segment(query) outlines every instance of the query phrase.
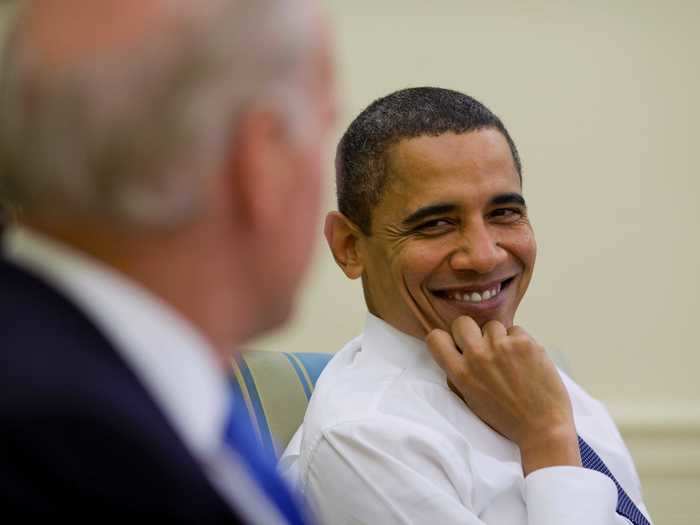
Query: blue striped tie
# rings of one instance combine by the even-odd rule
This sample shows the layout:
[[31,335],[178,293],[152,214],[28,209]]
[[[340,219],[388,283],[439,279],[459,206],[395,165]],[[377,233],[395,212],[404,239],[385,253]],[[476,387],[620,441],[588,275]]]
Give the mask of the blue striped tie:
[[275,505],[280,513],[290,525],[303,525],[308,524],[301,509],[292,493],[278,474],[275,465],[275,459],[263,450],[257,438],[243,400],[237,393],[237,389],[232,387],[232,394],[233,400],[227,425],[225,431],[224,439],[228,447],[237,452],[251,476],[270,501]]
[[583,467],[600,472],[609,477],[616,484],[618,495],[618,499],[616,511],[619,514],[630,520],[635,525],[650,525],[649,522],[629,497],[602,460],[594,450],[579,436],[578,441]]

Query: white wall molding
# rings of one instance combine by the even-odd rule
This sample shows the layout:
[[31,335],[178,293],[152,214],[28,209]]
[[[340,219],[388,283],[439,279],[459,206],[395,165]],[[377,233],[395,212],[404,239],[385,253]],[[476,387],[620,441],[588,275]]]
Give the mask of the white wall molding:
[[642,477],[652,476],[689,477],[700,479],[700,399],[662,402],[610,402],[605,404],[616,422],[635,460],[636,465]]
[[624,402],[616,401],[606,402],[606,406],[619,427],[634,433],[668,433],[675,434],[691,433],[695,435],[700,431],[700,399],[696,400],[672,400],[661,402]]

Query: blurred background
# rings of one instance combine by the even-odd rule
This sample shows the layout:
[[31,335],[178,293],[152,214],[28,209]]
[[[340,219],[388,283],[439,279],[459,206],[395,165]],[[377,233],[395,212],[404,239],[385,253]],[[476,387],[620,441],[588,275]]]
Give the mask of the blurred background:
[[[342,107],[337,137],[357,114],[374,99],[400,88],[425,85],[453,88],[476,97],[501,116],[518,145],[524,166],[524,189],[540,247],[535,277],[516,320],[551,351],[579,384],[608,406],[635,458],[652,516],[658,525],[700,524],[700,385],[700,332],[697,328],[700,300],[700,181],[695,153],[700,149],[700,65],[700,4],[691,0],[542,2],[510,0],[475,2],[465,0],[325,0],[336,32]],[[334,352],[361,330],[366,315],[360,284],[346,280],[328,253],[319,227],[319,249],[295,318],[284,330],[251,343],[253,349]],[[326,209],[335,208],[331,156],[329,152]],[[14,2],[0,2],[0,31]]]

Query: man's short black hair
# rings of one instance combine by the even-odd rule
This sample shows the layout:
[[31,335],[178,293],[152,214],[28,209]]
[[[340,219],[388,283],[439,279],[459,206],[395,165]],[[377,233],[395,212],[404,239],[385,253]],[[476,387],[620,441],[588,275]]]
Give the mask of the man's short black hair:
[[518,174],[522,178],[521,162],[515,145],[501,120],[484,105],[470,96],[453,90],[431,87],[418,87],[397,91],[375,101],[356,117],[343,136],[338,146],[336,157],[336,175],[338,210],[355,223],[367,235],[371,234],[372,211],[379,202],[387,182],[386,155],[389,148],[401,140],[423,136],[437,136],[450,132],[459,134],[486,128],[493,128],[501,132],[508,142]]

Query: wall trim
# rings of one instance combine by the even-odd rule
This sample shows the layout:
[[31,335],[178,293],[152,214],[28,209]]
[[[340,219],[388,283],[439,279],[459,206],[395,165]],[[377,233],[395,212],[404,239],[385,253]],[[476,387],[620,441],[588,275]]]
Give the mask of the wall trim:
[[660,402],[607,402],[606,406],[615,421],[633,456],[641,477],[648,476],[700,477],[700,400],[669,401]]
[[667,401],[661,402],[607,402],[606,406],[620,429],[633,434],[669,434],[673,435],[690,434],[697,436],[700,432],[700,400]]

